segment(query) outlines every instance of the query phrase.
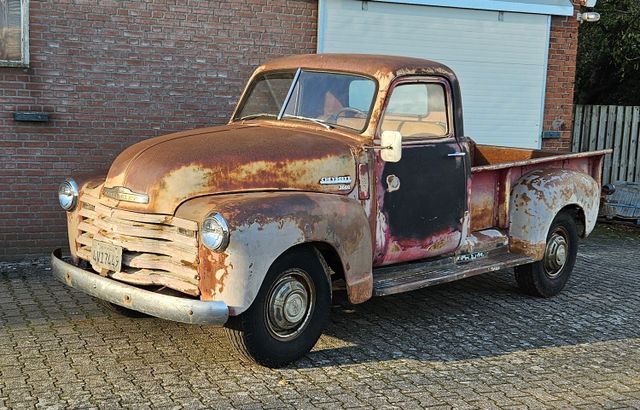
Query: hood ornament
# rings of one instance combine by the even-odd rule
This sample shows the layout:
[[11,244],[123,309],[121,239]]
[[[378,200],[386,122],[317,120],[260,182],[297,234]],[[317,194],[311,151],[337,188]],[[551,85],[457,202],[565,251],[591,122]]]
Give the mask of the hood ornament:
[[102,193],[105,196],[116,200],[144,204],[149,204],[149,198],[147,194],[136,193],[125,187],[117,186],[115,187],[103,188]]

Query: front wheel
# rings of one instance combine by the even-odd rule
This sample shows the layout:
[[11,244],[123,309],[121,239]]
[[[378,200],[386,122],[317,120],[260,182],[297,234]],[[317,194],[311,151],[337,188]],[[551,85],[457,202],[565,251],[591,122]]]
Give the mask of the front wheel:
[[578,245],[578,233],[574,218],[567,212],[560,212],[553,221],[548,232],[544,256],[542,260],[515,268],[515,278],[522,291],[533,296],[550,297],[557,295],[565,286],[570,276],[576,261]]
[[319,338],[328,320],[331,303],[331,291],[329,281],[317,255],[310,249],[300,249],[284,255],[277,260],[268,271],[262,286],[251,307],[239,316],[231,318],[225,329],[232,344],[246,357],[262,365],[270,367],[281,367],[298,359],[310,351]]

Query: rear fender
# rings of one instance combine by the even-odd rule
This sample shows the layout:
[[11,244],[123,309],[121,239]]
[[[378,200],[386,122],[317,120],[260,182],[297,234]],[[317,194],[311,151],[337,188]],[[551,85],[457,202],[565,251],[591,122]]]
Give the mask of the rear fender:
[[238,315],[249,307],[258,293],[268,269],[278,257],[294,246],[312,242],[320,242],[330,245],[339,256],[344,273],[349,298],[352,303],[364,302],[372,296],[372,243],[368,220],[362,207],[358,202],[346,197],[316,193],[288,192],[256,192],[202,197],[187,201],[178,208],[176,216],[201,222],[209,212],[218,212],[225,218],[230,230],[230,243],[224,252],[214,252],[200,244],[199,261],[200,288],[204,299],[224,301],[229,306],[231,315]]
[[547,234],[554,218],[562,209],[568,206],[576,206],[584,212],[585,238],[594,228],[598,213],[600,188],[598,184],[591,176],[577,171],[564,169],[543,169],[534,171],[521,177],[514,185],[511,192],[510,203],[509,222],[510,251],[530,256],[536,260],[541,260],[544,255]]

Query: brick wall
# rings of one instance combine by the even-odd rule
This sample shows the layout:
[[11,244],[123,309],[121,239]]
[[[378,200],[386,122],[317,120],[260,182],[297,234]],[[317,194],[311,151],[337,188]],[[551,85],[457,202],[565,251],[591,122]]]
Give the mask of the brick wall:
[[560,139],[543,139],[543,149],[569,151],[570,149],[573,120],[573,104],[576,67],[576,60],[578,40],[578,28],[579,24],[575,16],[565,17],[553,16],[551,26],[545,99],[543,130],[548,131],[560,131]]
[[[316,51],[317,2],[313,0],[220,0],[151,0],[111,1],[107,0],[43,1],[31,0],[30,43],[31,65],[26,69],[0,67],[0,260],[50,251],[54,247],[66,244],[64,214],[57,205],[56,192],[60,181],[73,173],[106,168],[121,149],[142,139],[171,131],[222,123],[226,121],[246,80],[255,66],[275,56]],[[50,123],[16,123],[11,115],[16,111],[42,111],[50,113]]]
[[[277,55],[314,52],[316,43],[317,0],[226,0],[213,2],[206,0],[169,0],[113,1],[104,0],[52,1],[31,1],[30,46],[31,64],[28,69],[0,67],[0,260],[46,252],[66,243],[64,213],[59,209],[55,195],[59,181],[74,173],[106,168],[121,149],[143,139],[172,131],[226,122],[244,83],[255,66]],[[553,17],[543,130],[552,130],[554,120],[564,120],[560,140],[543,140],[544,148],[566,150],[570,143],[578,24],[574,17]],[[16,123],[11,114],[16,111],[43,111],[51,114],[50,123]]]

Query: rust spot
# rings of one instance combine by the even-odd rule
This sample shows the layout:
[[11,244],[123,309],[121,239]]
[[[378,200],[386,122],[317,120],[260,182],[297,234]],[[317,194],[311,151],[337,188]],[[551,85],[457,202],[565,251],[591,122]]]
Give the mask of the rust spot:
[[510,251],[514,253],[524,254],[530,256],[535,260],[541,260],[544,256],[545,246],[546,244],[544,242],[540,243],[534,243],[524,240],[510,237],[509,243]]
[[496,187],[498,183],[497,174],[487,173],[474,175],[471,181],[471,185],[469,194],[470,222],[470,231],[476,231],[490,228],[494,226],[496,199]]
[[199,281],[199,287],[201,291],[201,300],[213,300],[216,295],[224,291],[225,281],[229,274],[229,270],[233,266],[225,264],[227,256],[225,253],[214,252],[200,244],[198,253],[199,257],[198,271]]
[[494,217],[494,202],[493,197],[478,201],[473,201],[471,205],[471,231],[476,231],[493,227]]
[[375,266],[380,266],[412,260],[422,259],[448,253],[454,252],[460,242],[461,238],[460,232],[448,231],[442,231],[434,234],[423,239],[409,239],[399,240],[390,236],[388,240],[392,242],[389,249],[376,264]]
[[444,248],[448,243],[448,238],[438,238],[437,240],[432,243],[428,246],[427,245],[427,249],[434,251],[438,251]]
[[372,297],[373,283],[373,275],[366,275],[358,280],[354,280],[347,283],[347,291],[348,297],[350,302],[354,304],[362,303],[368,300]]

